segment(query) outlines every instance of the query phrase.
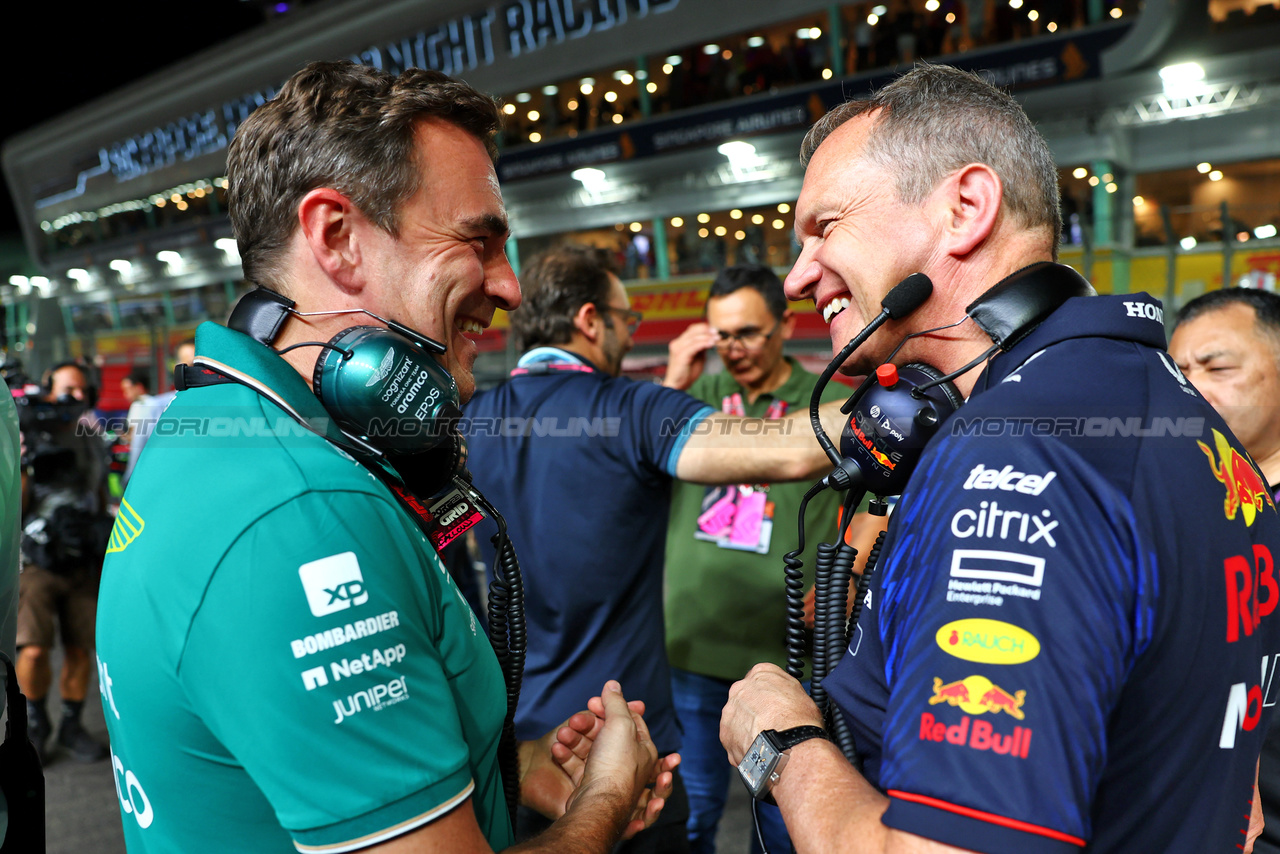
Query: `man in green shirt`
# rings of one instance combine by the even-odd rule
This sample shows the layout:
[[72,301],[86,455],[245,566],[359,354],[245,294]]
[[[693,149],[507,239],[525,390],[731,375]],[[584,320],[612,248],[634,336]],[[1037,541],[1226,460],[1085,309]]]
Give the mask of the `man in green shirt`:
[[[447,345],[438,360],[453,376],[463,401],[473,393],[474,334],[488,325],[495,310],[519,305],[519,288],[503,250],[509,231],[492,161],[499,114],[492,99],[437,72],[412,69],[398,76],[345,62],[309,64],[239,127],[228,153],[228,206],[247,278],[286,296],[294,308],[254,337],[206,322],[197,331],[195,369],[235,381],[180,392],[157,424],[121,503],[104,571],[98,618],[98,669],[127,846],[131,852],[485,852],[510,846],[512,837],[496,756],[507,701],[502,672],[488,641],[418,525],[385,484],[395,476],[355,461],[354,448],[309,386],[325,342],[353,325],[387,317]],[[560,820],[521,851],[606,851],[621,834],[652,822],[670,785],[671,760],[660,763],[642,722],[612,681],[568,727],[521,748],[521,798]],[[656,794],[633,819],[650,780]]]
[[[666,552],[665,622],[674,702],[684,733],[681,770],[690,800],[689,837],[693,854],[712,854],[732,770],[719,743],[719,720],[731,685],[762,660],[785,666],[785,597],[782,556],[797,546],[796,519],[801,498],[811,484],[804,482],[706,487],[677,481],[673,489]],[[793,333],[795,321],[778,278],[768,266],[740,265],[723,269],[710,287],[705,323],[694,324],[671,343],[666,385],[681,389],[726,413],[769,419],[806,411],[817,377],[783,354],[784,343]],[[828,491],[809,503],[806,516],[806,546],[835,537],[839,495]],[[777,807],[761,805],[761,826],[769,851],[775,854],[792,849]],[[702,373],[707,352],[714,347],[726,368],[718,374]],[[822,401],[843,400],[849,389],[835,383],[824,390]]]

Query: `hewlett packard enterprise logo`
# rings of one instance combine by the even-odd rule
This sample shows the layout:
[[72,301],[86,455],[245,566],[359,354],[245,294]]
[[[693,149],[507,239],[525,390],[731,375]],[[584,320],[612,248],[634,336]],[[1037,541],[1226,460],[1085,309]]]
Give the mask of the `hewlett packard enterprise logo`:
[[312,614],[321,617],[368,602],[369,595],[364,587],[362,575],[356,556],[352,551],[317,560],[300,566],[299,573]]

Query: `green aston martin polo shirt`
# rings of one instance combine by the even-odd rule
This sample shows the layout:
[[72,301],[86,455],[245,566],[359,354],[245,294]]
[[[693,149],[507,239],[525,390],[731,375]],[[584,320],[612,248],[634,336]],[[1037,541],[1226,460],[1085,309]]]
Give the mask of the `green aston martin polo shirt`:
[[[382,483],[343,451],[303,428],[270,400],[241,385],[226,384],[181,391],[158,423],[130,481],[113,531],[101,586],[97,626],[98,666],[126,841],[130,852],[342,852],[364,847],[422,826],[470,797],[481,828],[495,850],[512,844],[496,756],[506,702],[502,674],[483,630],[417,526]],[[321,430],[335,429],[299,374],[274,352],[241,334],[206,322],[197,331],[197,353],[256,379]]]

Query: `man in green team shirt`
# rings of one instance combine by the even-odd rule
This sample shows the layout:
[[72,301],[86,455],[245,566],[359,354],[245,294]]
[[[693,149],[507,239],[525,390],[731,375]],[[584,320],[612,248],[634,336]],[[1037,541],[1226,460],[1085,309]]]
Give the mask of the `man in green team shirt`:
[[[684,732],[681,769],[690,803],[689,836],[693,854],[712,854],[732,771],[719,740],[719,721],[731,685],[762,660],[785,666],[785,606],[782,556],[797,545],[796,521],[800,500],[810,484],[803,482],[706,487],[677,481],[673,489],[666,552],[666,633],[675,707]],[[796,323],[776,273],[762,265],[738,265],[721,270],[709,290],[705,323],[693,324],[669,345],[670,360],[664,384],[685,391],[726,413],[771,419],[807,410],[817,377],[782,353]],[[806,513],[807,546],[835,537],[839,495],[828,491],[811,502]],[[772,854],[792,850],[777,807],[760,805],[761,830]],[[702,371],[709,350],[715,349],[726,369],[713,375]],[[848,388],[835,383],[823,390],[822,401],[843,400]]]
[[[496,756],[507,701],[502,671],[482,629],[417,524],[380,478],[345,451],[344,439],[310,386],[320,343],[370,317],[336,312],[368,310],[447,344],[438,361],[454,376],[463,402],[473,393],[474,334],[488,325],[496,309],[518,306],[520,290],[503,251],[509,230],[493,164],[499,115],[493,100],[439,73],[412,68],[398,76],[349,63],[312,63],[239,127],[228,153],[228,206],[247,278],[294,300],[297,311],[329,314],[285,317],[271,348],[240,332],[205,322],[197,331],[195,365],[238,380],[179,392],[156,426],[123,498],[108,549],[98,612],[97,663],[127,846],[131,852],[488,852],[513,842]],[[566,727],[521,747],[521,799],[559,820],[520,851],[606,851],[626,829],[635,832],[656,817],[677,759],[660,761],[634,706],[613,681]]]

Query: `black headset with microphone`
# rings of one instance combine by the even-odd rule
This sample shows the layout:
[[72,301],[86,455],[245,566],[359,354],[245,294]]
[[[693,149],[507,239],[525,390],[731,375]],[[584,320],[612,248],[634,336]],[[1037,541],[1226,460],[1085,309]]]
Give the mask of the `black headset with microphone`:
[[302,342],[275,352],[281,354],[300,347],[315,346],[322,349],[312,375],[312,389],[339,428],[338,436],[311,423],[257,379],[201,355],[190,365],[176,365],[173,384],[180,390],[208,385],[239,383],[272,401],[302,426],[344,450],[385,483],[438,550],[481,520],[475,509],[493,518],[499,530],[492,539],[497,556],[488,595],[489,637],[503,671],[509,701],[499,752],[507,803],[513,822],[519,787],[514,720],[522,680],[526,643],[523,585],[516,556],[501,515],[474,487],[466,467],[466,443],[458,427],[462,414],[456,381],[435,357],[447,351],[445,345],[406,326],[363,309],[299,312],[294,301],[261,286],[240,297],[226,325],[272,349],[289,317],[363,313],[386,325],[355,325],[342,330],[326,342]]

